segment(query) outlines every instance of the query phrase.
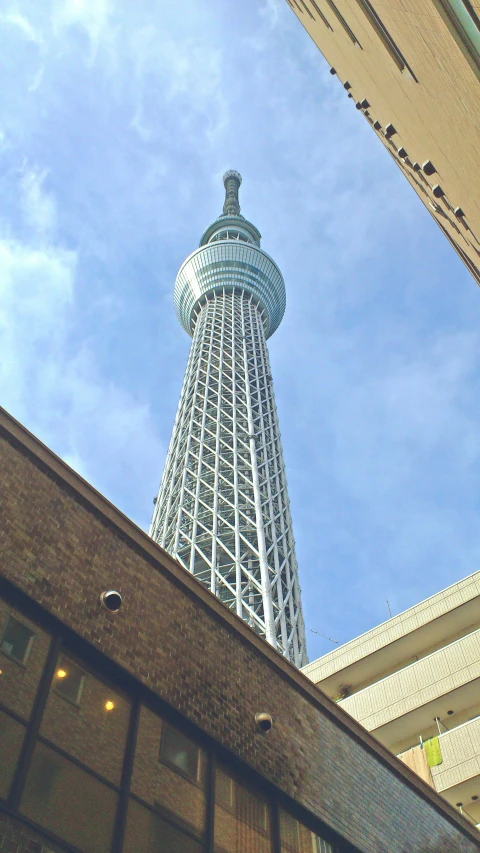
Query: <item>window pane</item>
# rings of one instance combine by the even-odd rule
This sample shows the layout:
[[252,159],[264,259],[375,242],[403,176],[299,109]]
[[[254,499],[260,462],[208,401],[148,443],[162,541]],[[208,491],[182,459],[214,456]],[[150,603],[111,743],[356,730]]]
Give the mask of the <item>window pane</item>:
[[21,812],[39,824],[87,853],[109,853],[117,796],[114,791],[43,744],[37,743],[21,805]]
[[197,841],[132,799],[129,805],[125,838],[123,848],[123,853],[200,853],[204,847]]
[[9,791],[22,745],[25,732],[25,727],[3,712],[0,712],[0,797],[4,799],[8,797]]
[[132,791],[150,805],[163,812],[198,835],[203,832],[205,823],[205,802],[206,759],[204,751],[178,731],[168,726],[155,714],[146,708],[142,708],[140,717],[132,782]]
[[0,645],[2,651],[19,663],[24,664],[26,663],[34,637],[34,632],[27,626],[10,615],[4,628]]
[[160,750],[160,759],[164,761],[187,776],[192,782],[197,782],[199,773],[199,763],[200,751],[197,746],[180,732],[168,725],[164,723],[162,734]]
[[267,803],[261,795],[242,785],[228,773],[222,769],[217,769],[215,787],[215,850],[219,853],[270,853],[271,848],[270,831],[270,811]]
[[[51,638],[31,622],[0,600],[0,635],[2,639],[0,647],[3,652],[0,656],[0,703],[26,719],[30,716],[39,682],[45,663]],[[23,665],[19,665],[18,660],[24,660]],[[21,627],[16,629],[15,623]]]
[[280,810],[280,819],[281,849],[282,853],[334,853],[334,848],[327,842],[308,829],[289,814]]
[[[120,782],[130,710],[130,703],[123,695],[81,668],[79,664],[62,655],[58,662],[42,721],[41,735],[117,786]],[[79,697],[79,704],[74,704],[75,696]]]
[[64,698],[78,706],[80,703],[85,678],[85,674],[82,669],[71,661],[62,656],[58,662],[55,674],[54,686],[54,690]]

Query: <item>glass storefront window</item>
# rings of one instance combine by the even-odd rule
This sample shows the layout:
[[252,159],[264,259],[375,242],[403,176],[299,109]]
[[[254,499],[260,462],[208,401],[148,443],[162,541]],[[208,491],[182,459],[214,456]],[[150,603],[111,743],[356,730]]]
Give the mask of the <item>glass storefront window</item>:
[[131,799],[129,803],[126,831],[123,848],[123,853],[201,853],[203,846],[199,842],[153,812]]
[[0,664],[0,703],[26,720],[29,719],[48,652],[50,637],[22,615],[0,600]]
[[215,786],[215,852],[220,853],[271,853],[270,811],[267,801],[259,794],[241,784],[229,773],[224,769],[217,768]]
[[21,804],[21,812],[35,822],[86,853],[107,853],[110,849],[117,798],[116,792],[91,775],[43,744],[37,743]]
[[7,799],[11,784],[16,767],[25,734],[26,728],[7,714],[0,712],[0,798]]
[[145,707],[141,709],[131,787],[134,794],[169,819],[200,837],[203,833],[205,825],[206,792],[206,757],[204,751],[196,744],[176,729],[168,725],[157,715]]
[[326,841],[303,825],[287,812],[280,810],[280,823],[281,849],[282,853],[334,853],[334,848]]
[[58,660],[49,695],[43,716],[40,735],[115,785],[120,783],[130,711],[130,701],[118,691],[96,677],[66,655],[62,655]]

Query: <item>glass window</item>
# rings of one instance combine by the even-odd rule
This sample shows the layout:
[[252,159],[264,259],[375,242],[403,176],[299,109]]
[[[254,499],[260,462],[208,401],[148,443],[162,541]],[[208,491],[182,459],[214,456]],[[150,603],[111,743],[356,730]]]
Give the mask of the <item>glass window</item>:
[[22,665],[26,665],[35,636],[34,632],[26,625],[9,615],[3,632],[0,647],[3,653]]
[[43,744],[37,743],[21,804],[21,812],[35,822],[86,853],[109,853],[117,800],[117,793],[85,771],[81,769]]
[[7,799],[22,745],[25,732],[25,727],[5,713],[0,712],[0,751],[1,755],[0,762],[0,798]]
[[4,653],[0,657],[0,703],[26,720],[30,716],[42,672],[44,668],[50,643],[50,637],[22,615],[8,606],[0,599],[0,647]]
[[334,849],[332,845],[310,830],[289,814],[281,810],[280,815],[281,853],[334,853]]
[[126,832],[123,847],[123,853],[200,853],[204,848],[199,842],[153,812],[131,799],[128,810]]
[[258,793],[253,791],[241,784],[230,774],[222,769],[217,769],[215,785],[215,850],[219,853],[270,853],[271,848],[270,829],[270,811],[267,801]]
[[180,732],[165,723],[163,726],[160,750],[160,759],[175,769],[183,773],[191,782],[199,782],[200,760],[200,749],[191,741]]
[[466,57],[476,76],[480,78],[480,9],[474,8],[475,4],[468,0],[434,0],[435,4],[460,48]]
[[376,12],[370,1],[371,0],[357,0],[358,4],[370,23],[395,63],[400,70],[405,73],[418,83],[418,81],[409,65]]
[[127,732],[130,714],[130,701],[119,692],[87,671],[69,657],[61,656],[57,665],[42,720],[40,735],[66,752],[115,785],[120,783]]
[[68,659],[61,657],[57,666],[54,678],[54,690],[64,698],[78,706],[80,704],[85,678],[85,673],[78,666]]
[[206,793],[206,757],[203,750],[177,730],[163,722],[161,718],[143,706],[140,716],[131,786],[133,792],[146,803],[180,826],[199,836],[203,833],[205,824]]

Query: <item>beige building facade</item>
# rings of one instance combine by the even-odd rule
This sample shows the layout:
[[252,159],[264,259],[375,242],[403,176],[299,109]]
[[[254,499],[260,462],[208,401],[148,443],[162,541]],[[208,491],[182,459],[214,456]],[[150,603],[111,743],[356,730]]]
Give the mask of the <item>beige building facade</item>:
[[480,285],[480,0],[348,0],[286,0],[329,63],[331,72],[376,134],[476,280]]
[[480,825],[480,575],[479,571],[304,667],[303,671],[311,680],[454,806],[475,824]]

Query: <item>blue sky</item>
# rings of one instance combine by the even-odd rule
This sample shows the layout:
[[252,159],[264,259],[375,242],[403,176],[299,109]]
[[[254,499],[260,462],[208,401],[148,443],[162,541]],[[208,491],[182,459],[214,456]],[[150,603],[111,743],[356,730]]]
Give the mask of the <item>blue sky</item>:
[[480,454],[478,381],[480,296],[478,289],[421,204],[283,0],[83,0],[5,0],[0,23],[0,403],[143,528],[147,528],[166,453],[190,342],[175,318],[172,301],[175,274],[223,203],[221,176],[228,167],[242,172],[241,211],[261,229],[264,248],[281,267],[287,286],[287,311],[282,325],[269,342],[286,462],[311,659],[335,647],[322,634],[342,643],[388,618],[387,597],[394,614],[476,570],[480,551],[478,482]]

